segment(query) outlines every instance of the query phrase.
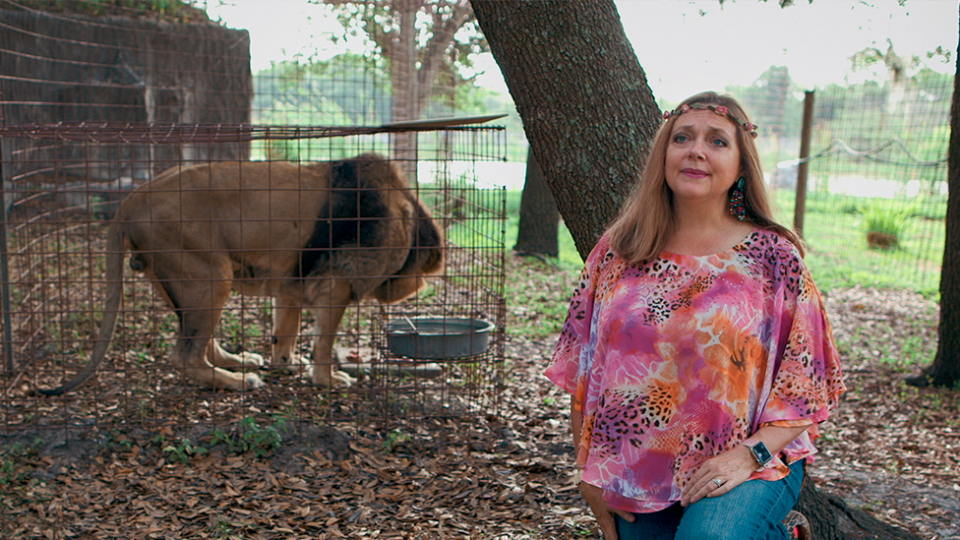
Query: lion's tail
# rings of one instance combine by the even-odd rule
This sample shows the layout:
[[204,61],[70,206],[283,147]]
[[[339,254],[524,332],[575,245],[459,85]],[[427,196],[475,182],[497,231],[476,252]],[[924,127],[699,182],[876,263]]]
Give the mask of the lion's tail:
[[122,296],[123,286],[123,275],[124,241],[122,232],[118,223],[114,223],[109,230],[107,244],[106,279],[107,283],[107,296],[105,304],[104,316],[94,345],[94,349],[89,364],[69,381],[54,389],[38,389],[38,393],[49,396],[56,396],[69,392],[87,381],[98,369],[109,347],[115,328],[118,317]]

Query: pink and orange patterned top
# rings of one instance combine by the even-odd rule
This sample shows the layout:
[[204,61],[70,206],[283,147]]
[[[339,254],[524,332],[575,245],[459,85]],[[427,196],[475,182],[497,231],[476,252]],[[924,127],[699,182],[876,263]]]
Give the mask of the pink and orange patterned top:
[[582,405],[583,425],[576,458],[585,482],[606,489],[606,498],[614,509],[638,513],[659,511],[680,500],[686,484],[703,461],[735,447],[763,425],[790,427],[812,426],[753,478],[776,480],[788,475],[787,464],[816,454],[817,426],[837,404],[844,387],[838,356],[820,294],[794,245],[771,230],[757,229],[732,249],[716,255],[698,257],[662,252],[659,258],[640,266],[629,265],[611,249],[607,236],[602,238],[586,261],[547,377],[574,395]]

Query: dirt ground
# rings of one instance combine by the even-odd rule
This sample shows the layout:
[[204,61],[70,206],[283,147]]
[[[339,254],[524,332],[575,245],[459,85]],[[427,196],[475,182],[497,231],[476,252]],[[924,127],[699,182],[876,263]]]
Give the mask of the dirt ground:
[[[556,338],[530,340],[507,336],[507,380],[498,411],[464,418],[409,419],[397,416],[384,421],[327,422],[300,420],[294,414],[281,423],[230,421],[225,428],[179,423],[139,427],[111,424],[71,430],[0,431],[0,538],[49,539],[231,538],[236,539],[416,538],[553,539],[597,538],[592,518],[569,481],[573,473],[566,396],[541,376]],[[914,294],[853,288],[833,293],[826,299],[843,357],[850,389],[820,439],[821,456],[810,471],[820,489],[838,493],[851,504],[930,540],[960,540],[960,395],[955,391],[910,388],[900,381],[917,370],[916,361],[936,341],[936,306]],[[269,385],[245,399],[240,417],[275,407]],[[532,317],[531,310],[510,307],[512,318]]]

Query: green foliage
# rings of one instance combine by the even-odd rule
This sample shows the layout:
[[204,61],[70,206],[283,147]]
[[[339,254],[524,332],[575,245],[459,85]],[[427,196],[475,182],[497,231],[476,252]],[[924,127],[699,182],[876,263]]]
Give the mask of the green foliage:
[[[281,62],[254,75],[255,92],[252,121],[256,124],[268,125],[377,126],[391,121],[391,85],[389,73],[375,58],[353,53],[345,53],[326,60],[314,60],[306,64],[290,61]],[[526,145],[522,125],[510,96],[479,87],[473,81],[456,85],[454,99],[433,98],[423,115],[431,117],[468,116],[503,113],[509,116],[491,125],[504,126],[507,131],[509,160],[525,161]],[[334,138],[317,140],[271,140],[254,142],[254,157],[292,161],[345,158],[356,153],[355,143],[347,139]],[[429,148],[432,139],[424,136],[420,151],[426,154],[436,150]]]
[[568,305],[579,270],[578,266],[560,264],[556,261],[546,261],[536,258],[514,257],[510,260],[511,279],[506,282],[509,315],[507,333],[538,339],[544,338],[554,335],[560,331],[566,316]]
[[273,425],[260,426],[253,417],[246,417],[239,424],[237,434],[229,434],[219,429],[213,431],[210,443],[211,447],[222,443],[227,445],[232,454],[243,454],[251,452],[258,458],[265,457],[281,446],[282,442],[281,431],[286,430],[286,422],[281,418],[277,419]]
[[254,75],[255,96],[253,104],[253,123],[271,125],[317,125],[340,126],[378,125],[390,121],[391,86],[389,73],[372,58],[354,53],[345,53],[326,60],[316,60],[307,64],[291,61],[278,62],[268,70],[261,71]]
[[184,438],[178,445],[169,445],[163,448],[163,452],[168,455],[168,460],[172,463],[188,463],[195,457],[207,454],[209,450],[202,446],[193,444],[190,439]]
[[242,349],[245,340],[250,339],[255,339],[261,337],[262,333],[260,326],[255,324],[245,324],[243,317],[243,313],[232,310],[224,310],[222,314],[220,324],[224,335],[222,344],[229,350],[238,351]]
[[258,425],[253,417],[247,417],[240,422],[241,435],[237,442],[238,453],[252,452],[257,459],[264,457],[280,447],[282,443],[282,437],[280,432],[286,429],[286,425],[284,419],[276,419],[273,425],[263,426]]
[[885,201],[873,201],[863,213],[863,227],[867,237],[868,246],[872,248],[889,249],[896,249],[900,247],[901,240],[908,229],[913,212],[913,208],[898,208]]
[[211,527],[211,532],[215,537],[230,538],[236,538],[234,535],[234,524],[228,521],[221,516],[217,516],[215,523]]
[[381,444],[383,451],[387,453],[391,453],[399,446],[411,440],[412,439],[411,435],[399,429],[395,429],[388,433]]
[[[551,262],[561,269],[579,272],[584,260],[580,256],[571,233],[565,224],[561,221],[558,233],[559,246],[559,256]],[[515,245],[518,237],[519,219],[522,190],[508,190],[506,194],[506,245],[508,249]]]
[[20,443],[15,443],[0,454],[0,489],[5,490],[12,486],[20,485],[26,482],[33,467],[27,463],[28,459],[36,451],[29,447]]
[[[334,38],[335,42],[347,39],[365,39],[366,55],[387,60],[386,52],[393,48],[388,43],[397,37],[400,18],[394,11],[394,2],[336,2],[331,6],[344,32]],[[437,58],[442,63],[439,67],[439,78],[448,80],[448,84],[439,86],[437,90],[449,89],[468,82],[474,75],[474,60],[478,54],[488,51],[489,47],[474,17],[468,17],[453,36],[452,42],[445,47],[444,53]],[[416,61],[424,62],[423,52],[434,37],[434,27],[438,24],[444,27],[452,18],[455,11],[463,8],[454,2],[425,2],[420,5],[415,21],[415,37],[420,56]]]
[[229,434],[219,429],[213,431],[210,442],[211,447],[222,443],[227,445],[231,453],[240,454],[251,452],[258,458],[265,457],[281,446],[282,442],[281,432],[286,430],[286,421],[281,418],[276,419],[272,425],[260,426],[253,417],[245,417],[239,424],[237,434]]
[[749,86],[727,86],[725,92],[735,97],[751,115],[751,120],[762,128],[765,136],[795,136],[801,132],[803,89],[791,79],[787,66],[771,66]]
[[[276,63],[270,68],[254,75],[253,123],[270,125],[376,126],[392,120],[392,100],[391,59],[384,54],[385,40],[395,39],[397,23],[390,4],[344,3],[331,7],[343,28],[342,34],[334,37],[334,43],[349,39],[356,50],[325,59],[315,56]],[[420,116],[430,118],[505,113],[510,115],[498,124],[508,128],[510,160],[521,161],[525,159],[526,145],[520,120],[510,96],[477,86],[474,62],[477,55],[489,49],[474,19],[469,18],[454,36],[445,53],[434,59],[440,62],[439,72],[430,87],[432,92]],[[295,141],[254,145],[254,156],[291,160],[337,159],[355,148],[341,149],[342,141]],[[426,45],[432,36],[433,25],[448,18],[456,8],[451,3],[437,2],[420,6],[427,16],[417,18],[417,36],[422,62]],[[366,44],[360,48],[354,45],[359,38]]]
[[208,454],[210,450],[221,444],[226,445],[229,453],[238,455],[250,453],[257,458],[263,458],[282,446],[282,436],[281,432],[287,429],[285,420],[279,417],[270,425],[260,426],[254,417],[246,417],[239,423],[235,432],[231,433],[226,432],[219,428],[214,429],[201,445],[188,438],[181,439],[179,443],[173,444],[167,444],[165,435],[159,434],[153,438],[154,444],[161,446],[163,452],[171,463],[189,463],[192,459]]
[[110,448],[117,448],[124,452],[128,452],[133,448],[134,444],[130,438],[118,429],[115,428],[111,430],[110,434],[106,441],[106,446]]

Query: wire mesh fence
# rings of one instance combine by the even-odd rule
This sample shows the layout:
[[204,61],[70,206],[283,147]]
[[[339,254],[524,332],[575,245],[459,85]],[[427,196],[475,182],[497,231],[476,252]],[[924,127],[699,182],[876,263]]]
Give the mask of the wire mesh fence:
[[[0,9],[0,99],[4,205],[0,211],[0,247],[3,293],[0,429],[218,424],[248,416],[317,421],[391,421],[496,413],[503,384],[505,192],[483,177],[483,163],[504,160],[504,130],[454,121],[397,124],[384,114],[382,64],[343,58],[334,76],[305,85],[304,77],[281,70],[256,80],[249,71],[248,34],[205,23],[173,25],[148,20]],[[109,310],[111,226],[127,231],[146,222],[147,238],[124,237],[129,253],[123,270],[122,307],[104,359],[90,380],[64,395],[42,396],[35,391],[53,388],[86,369],[97,345],[108,341],[97,331]],[[344,162],[372,153],[382,156],[401,184],[382,183],[376,173],[344,173]],[[443,266],[427,268],[413,263],[433,246],[420,243],[433,225],[442,241]],[[289,282],[303,298],[343,293],[328,304],[294,303],[271,292]],[[315,384],[311,374],[334,363],[353,384]],[[255,391],[223,391],[223,365],[248,387],[264,385]],[[198,354],[203,364],[184,362],[192,343],[202,343],[206,331],[216,339]],[[215,251],[230,267],[192,266],[189,261]],[[333,273],[303,271],[307,259],[321,266],[334,259],[346,261]],[[315,343],[334,338],[331,357],[318,359]],[[225,169],[236,188],[214,185],[213,178]],[[279,347],[287,353],[277,370],[257,366],[273,362]],[[399,260],[393,267],[365,265],[368,259]],[[225,287],[252,293],[215,296]],[[452,111],[439,106],[427,115],[435,118]],[[422,278],[425,286],[413,295],[409,286]],[[342,310],[342,320],[331,328],[328,319]],[[162,247],[145,246],[166,239]],[[214,323],[211,333],[199,328]]]
[[[944,243],[947,190],[947,154],[953,77],[926,70],[897,82],[833,85],[815,89],[811,139],[803,234],[810,250],[807,258],[819,280],[829,287],[862,284],[905,287],[933,296],[937,295]],[[764,156],[770,184],[774,187],[782,221],[793,224],[794,216],[803,102],[800,94],[787,84],[787,75],[782,85],[770,84],[761,91],[734,93],[763,125],[758,143]]]

